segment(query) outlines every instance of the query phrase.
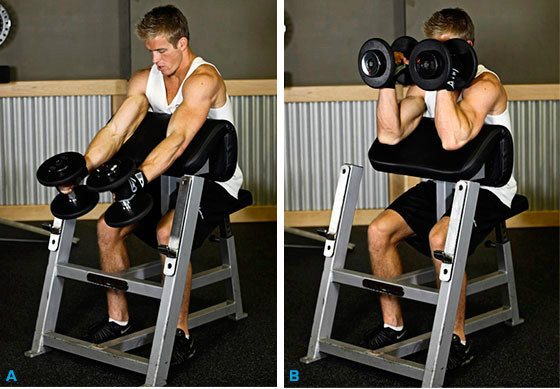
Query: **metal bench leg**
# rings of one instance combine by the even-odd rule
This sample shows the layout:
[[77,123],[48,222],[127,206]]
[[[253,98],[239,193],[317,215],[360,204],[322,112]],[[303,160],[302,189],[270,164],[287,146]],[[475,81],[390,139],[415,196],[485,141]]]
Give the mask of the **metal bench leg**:
[[478,195],[479,183],[464,181],[459,181],[456,185],[449,225],[444,252],[451,259],[450,263],[443,263],[439,275],[441,282],[438,300],[425,368],[422,385],[424,387],[439,387],[443,385],[457,310],[459,301],[469,247],[472,228]]
[[310,363],[322,358],[323,354],[319,353],[319,341],[324,338],[330,338],[339,292],[339,285],[333,282],[333,269],[343,269],[359,190],[360,183],[363,173],[363,167],[351,165],[342,165],[340,171],[330,223],[324,250],[325,262],[319,292],[307,355],[299,360],[304,363]]
[[181,180],[171,234],[168,246],[168,255],[165,261],[164,268],[165,278],[149,362],[145,386],[165,386],[168,373],[178,320],[193,242],[204,179],[199,177],[191,176],[184,176]]
[[75,219],[64,221],[55,217],[53,224],[52,231],[49,240],[49,247],[50,253],[44,281],[43,289],[33,341],[31,349],[24,354],[28,357],[35,357],[50,350],[44,346],[44,334],[50,332],[54,332],[56,325],[64,283],[64,279],[57,276],[56,268],[58,263],[68,263],[76,223]]
[[505,221],[496,227],[496,250],[498,269],[504,271],[507,275],[507,284],[501,287],[503,304],[506,306],[511,307],[512,318],[504,323],[513,326],[521,324],[525,321],[519,316],[519,314],[513,264],[512,256],[511,243],[507,237]]
[[233,236],[231,229],[229,215],[224,217],[223,221],[220,224],[220,248],[222,264],[229,267],[231,271],[231,278],[226,284],[226,295],[228,300],[234,302],[235,306],[235,314],[228,316],[232,319],[237,321],[246,318],[248,315],[243,310],[238,268],[234,236]]

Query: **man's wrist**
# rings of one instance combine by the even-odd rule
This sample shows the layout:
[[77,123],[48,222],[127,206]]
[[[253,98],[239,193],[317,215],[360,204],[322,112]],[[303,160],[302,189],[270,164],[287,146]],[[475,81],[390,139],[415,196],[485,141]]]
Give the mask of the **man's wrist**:
[[142,170],[138,169],[137,169],[133,175],[132,177],[139,188],[143,188],[147,185],[148,181],[148,180],[145,174]]

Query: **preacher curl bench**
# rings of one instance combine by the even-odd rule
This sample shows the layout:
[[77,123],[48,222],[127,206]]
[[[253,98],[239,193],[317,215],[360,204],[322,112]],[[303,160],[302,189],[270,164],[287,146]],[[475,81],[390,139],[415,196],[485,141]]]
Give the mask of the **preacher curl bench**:
[[[317,361],[329,354],[386,370],[420,380],[423,387],[439,387],[443,385],[453,330],[468,252],[480,184],[499,188],[507,182],[513,170],[513,144],[510,132],[502,126],[485,125],[478,136],[456,152],[443,150],[432,119],[424,118],[411,135],[397,145],[382,145],[377,139],[369,150],[369,158],[373,167],[379,171],[416,176],[436,180],[437,214],[439,220],[451,204],[451,214],[444,252],[436,255],[443,261],[439,277],[441,284],[439,290],[423,284],[434,281],[436,276],[433,266],[401,275],[394,279],[382,278],[344,268],[347,249],[363,168],[359,166],[346,164],[341,167],[324,251],[325,261],[307,355],[300,360],[306,364]],[[332,329],[340,285],[346,285],[436,305],[432,331],[376,350],[370,350],[331,338]],[[467,287],[467,296],[496,287],[501,287],[503,306],[466,320],[465,332],[469,334],[501,322],[514,326],[524,322],[519,316],[511,250],[504,220],[495,227],[497,243],[490,245],[496,248],[498,271],[470,280]],[[512,204],[510,217],[522,212],[529,208],[526,197],[516,195]],[[427,348],[428,352],[425,365],[403,358]],[[420,248],[418,242],[413,239],[408,242],[414,247],[429,255],[429,248]]]
[[[25,355],[31,358],[43,354],[53,348],[87,357],[146,375],[145,386],[161,386],[166,384],[175,332],[186,279],[204,180],[227,181],[233,174],[237,161],[237,138],[235,129],[230,122],[208,119],[184,153],[164,175],[161,181],[162,198],[161,209],[163,215],[168,210],[171,179],[179,178],[176,209],[168,246],[160,248],[166,255],[163,270],[165,277],[163,283],[146,280],[162,273],[161,259],[131,268],[118,273],[110,273],[68,262],[77,219],[64,220],[54,217],[48,248],[50,252],[32,347]],[[98,345],[57,333],[55,329],[65,279],[71,279],[159,299],[160,303],[156,325]],[[251,193],[240,189],[238,206],[228,211],[220,225],[219,237],[222,265],[193,275],[191,290],[226,280],[227,297],[223,302],[189,314],[189,329],[227,316],[238,321],[248,316],[243,312],[234,239],[230,227],[229,215],[251,204],[252,200]],[[153,147],[163,139],[170,115],[148,113],[142,123],[121,150],[137,161],[142,161]],[[152,342],[149,359],[126,352]]]

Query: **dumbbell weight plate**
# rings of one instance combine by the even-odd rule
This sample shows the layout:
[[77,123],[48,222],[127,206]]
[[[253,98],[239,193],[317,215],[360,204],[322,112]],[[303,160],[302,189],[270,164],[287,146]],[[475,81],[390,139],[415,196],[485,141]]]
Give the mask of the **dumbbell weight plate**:
[[136,165],[132,159],[124,158],[115,158],[103,164],[92,172],[87,179],[87,186],[93,191],[100,192],[112,190],[122,185],[136,170]]
[[358,61],[359,73],[365,83],[371,87],[376,88],[380,88],[386,86],[386,85],[394,73],[395,66],[394,59],[390,46],[383,39],[374,38],[365,42],[360,49]]
[[113,203],[107,210],[105,214],[105,220],[107,224],[112,227],[118,228],[127,226],[143,219],[150,211],[153,205],[152,196],[144,191],[139,191],[130,200],[124,201],[118,201]]
[[[413,49],[417,44],[417,40],[409,36],[401,36],[394,41],[391,46],[391,50],[394,55],[394,52],[400,52],[404,54],[405,58],[410,59],[410,55]],[[411,85],[413,82],[407,65],[407,67],[396,73],[396,81],[403,85]],[[396,64],[396,68],[398,69],[398,64]]]
[[411,52],[409,69],[412,81],[422,89],[427,91],[431,91],[441,89],[449,78],[451,66],[451,56],[449,51],[444,44],[434,39],[425,39],[417,44]]
[[450,39],[444,42],[450,53],[453,66],[457,66],[459,69],[459,75],[455,80],[455,89],[462,89],[468,86],[472,81],[476,75],[478,65],[478,61],[476,53],[472,46],[462,39],[454,38],[455,39]]
[[73,182],[73,181],[79,177],[83,177],[87,176],[86,163],[84,156],[76,152],[65,152],[51,157],[41,164],[36,173],[36,177],[41,184],[47,186],[57,186]]
[[[51,203],[50,208],[53,215],[58,218],[66,220],[69,219],[73,219],[84,215],[93,209],[99,201],[99,193],[90,190],[84,185],[78,185],[73,188],[74,195],[63,194],[61,193],[57,195]],[[74,201],[70,200],[74,197]]]

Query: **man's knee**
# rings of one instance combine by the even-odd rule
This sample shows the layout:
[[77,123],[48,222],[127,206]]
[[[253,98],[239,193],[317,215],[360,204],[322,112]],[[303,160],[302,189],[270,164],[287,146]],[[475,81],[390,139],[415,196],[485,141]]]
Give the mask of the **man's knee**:
[[437,250],[444,250],[445,246],[447,233],[447,229],[446,225],[442,225],[441,223],[437,223],[430,231],[429,236],[429,240],[430,246],[432,251]]
[[158,223],[157,228],[157,238],[158,244],[163,245],[167,245],[169,242],[170,237],[171,233],[171,223],[168,222],[167,218],[164,218]]
[[97,232],[98,244],[100,248],[107,247],[113,247],[117,243],[124,240],[126,237],[122,228],[115,228],[108,226],[104,218],[104,214],[97,220]]
[[392,218],[381,215],[371,222],[368,228],[368,241],[370,249],[383,249],[392,246],[396,246],[399,242],[398,233],[397,235],[398,226]]

